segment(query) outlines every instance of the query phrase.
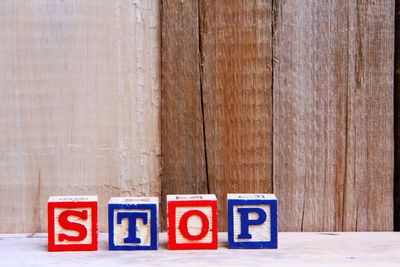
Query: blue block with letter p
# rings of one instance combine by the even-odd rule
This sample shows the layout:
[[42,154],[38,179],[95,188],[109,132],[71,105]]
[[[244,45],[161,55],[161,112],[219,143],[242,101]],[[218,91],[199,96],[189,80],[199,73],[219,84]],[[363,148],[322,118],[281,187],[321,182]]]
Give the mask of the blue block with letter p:
[[262,248],[277,248],[277,238],[278,232],[277,219],[277,197],[273,194],[228,194],[228,244],[229,248],[247,248],[251,249]]
[[109,239],[109,250],[158,250],[158,197],[114,197],[109,201],[108,206]]

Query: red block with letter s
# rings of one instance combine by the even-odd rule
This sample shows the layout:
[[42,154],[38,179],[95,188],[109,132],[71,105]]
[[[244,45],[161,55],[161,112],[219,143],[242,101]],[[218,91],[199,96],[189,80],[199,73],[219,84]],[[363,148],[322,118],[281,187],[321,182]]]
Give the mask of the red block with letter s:
[[218,243],[217,210],[217,200],[215,195],[209,194],[205,194],[203,195],[167,195],[167,202],[168,224],[168,248],[174,250],[197,249],[218,249]]
[[98,228],[97,224],[98,204],[97,196],[54,196],[49,198],[48,205],[48,251],[82,251],[97,250],[98,246]]

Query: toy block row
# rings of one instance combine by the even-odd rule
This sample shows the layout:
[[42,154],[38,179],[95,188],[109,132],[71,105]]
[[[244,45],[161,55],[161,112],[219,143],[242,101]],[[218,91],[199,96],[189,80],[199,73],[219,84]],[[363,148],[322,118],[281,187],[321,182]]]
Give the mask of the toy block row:
[[[215,195],[167,195],[168,248],[173,250],[192,249],[218,249],[217,199]],[[64,197],[50,197],[48,204],[48,251],[89,250],[97,250],[98,246],[97,196],[66,196]],[[277,200],[274,194],[228,194],[228,248],[277,248]],[[158,197],[113,197],[108,204],[109,250],[158,250]]]

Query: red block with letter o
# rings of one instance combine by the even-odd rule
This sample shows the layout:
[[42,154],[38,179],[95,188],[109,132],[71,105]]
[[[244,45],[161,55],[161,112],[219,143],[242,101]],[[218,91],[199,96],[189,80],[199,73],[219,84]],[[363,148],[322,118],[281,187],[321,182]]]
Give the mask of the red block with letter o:
[[55,196],[49,198],[48,205],[48,251],[82,251],[97,250],[98,244],[98,238],[97,215],[98,211],[97,204],[97,196]]
[[167,195],[168,231],[168,248],[177,250],[192,249],[218,249],[217,202],[216,196],[211,194],[207,194],[203,195]]

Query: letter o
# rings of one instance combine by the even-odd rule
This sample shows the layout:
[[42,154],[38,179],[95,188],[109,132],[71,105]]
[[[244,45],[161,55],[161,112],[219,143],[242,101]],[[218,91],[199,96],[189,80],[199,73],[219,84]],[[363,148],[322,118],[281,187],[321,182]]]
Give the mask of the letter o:
[[[207,216],[202,212],[198,210],[190,210],[183,214],[180,220],[179,225],[179,229],[183,236],[189,240],[191,240],[195,241],[203,239],[207,234],[209,230],[209,220]],[[188,221],[191,216],[197,216],[201,219],[202,223],[202,227],[200,233],[196,235],[192,235],[188,230]]]

